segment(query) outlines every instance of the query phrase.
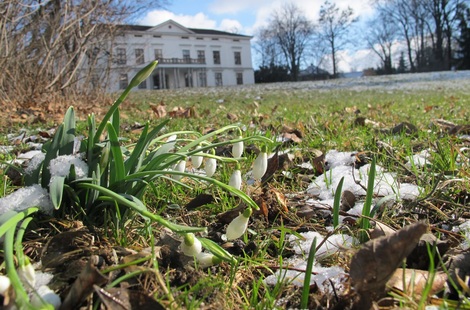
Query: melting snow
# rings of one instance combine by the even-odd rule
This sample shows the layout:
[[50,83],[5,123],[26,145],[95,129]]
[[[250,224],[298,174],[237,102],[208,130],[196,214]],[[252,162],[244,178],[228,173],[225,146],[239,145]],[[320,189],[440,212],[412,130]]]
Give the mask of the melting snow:
[[51,214],[53,210],[53,206],[46,189],[43,188],[39,185],[35,184],[35,185],[27,187],[21,188],[9,195],[3,198],[0,198],[0,216],[10,210],[18,211],[22,211],[35,206],[39,207],[42,211],[46,213]]
[[[320,200],[320,202],[332,206],[335,191],[342,177],[344,177],[343,190],[349,190],[357,196],[365,196],[366,192],[363,187],[356,183],[357,180],[362,185],[366,187],[368,183],[368,176],[371,164],[367,164],[357,169],[352,166],[355,158],[355,153],[351,152],[343,152],[331,151],[326,154],[325,159],[328,163],[330,170],[325,171],[322,175],[318,176],[315,181],[310,184],[307,190],[308,193],[317,196]],[[396,179],[396,174],[390,172],[386,172],[381,166],[376,165],[376,174],[374,188],[374,193],[379,196],[395,196],[395,200],[406,199],[416,199],[420,193],[421,189],[414,184],[398,183]]]
[[65,177],[65,176],[69,175],[71,165],[74,165],[76,175],[78,179],[86,177],[88,173],[88,165],[82,160],[78,157],[74,155],[63,155],[51,160],[49,168],[50,172],[52,176],[61,176]]
[[[340,266],[326,267],[322,267],[315,264],[312,269],[312,274],[310,280],[310,285],[316,284],[321,292],[333,292],[332,285],[334,286],[335,290],[342,290],[342,284],[345,280],[345,272]],[[307,262],[304,260],[289,260],[289,259],[284,262],[288,263],[290,268],[277,270],[274,274],[269,276],[264,279],[264,282],[269,285],[275,285],[280,282],[287,281],[296,286],[303,287],[304,283],[305,273],[300,270],[306,270],[307,266]]]

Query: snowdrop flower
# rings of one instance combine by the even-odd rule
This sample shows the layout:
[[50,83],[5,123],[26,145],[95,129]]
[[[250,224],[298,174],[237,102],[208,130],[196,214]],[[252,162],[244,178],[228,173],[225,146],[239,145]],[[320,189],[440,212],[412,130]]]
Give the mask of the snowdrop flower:
[[[175,165],[174,171],[183,172],[185,171],[186,165],[186,161],[184,160],[180,160],[176,166]],[[182,175],[172,175],[172,178],[178,181],[182,178]]]
[[268,163],[267,156],[266,148],[264,146],[261,151],[256,159],[255,159],[253,167],[253,176],[256,180],[260,180],[266,172]]
[[184,235],[183,243],[182,241],[181,245],[181,249],[183,253],[187,256],[195,256],[199,254],[202,250],[202,246],[200,241],[195,237],[193,233],[188,233]]
[[232,240],[236,239],[240,237],[244,234],[246,230],[248,225],[248,221],[252,213],[252,209],[251,208],[247,208],[243,213],[241,213],[235,218],[232,221],[227,227],[226,234],[227,240]]
[[196,256],[196,258],[201,268],[206,268],[211,266],[219,264],[221,261],[221,259],[211,253],[201,252]]
[[[203,157],[198,155],[191,155],[191,160],[193,168],[197,169],[198,168],[201,166],[203,159]],[[199,148],[200,147],[196,148],[199,149]]]
[[9,288],[11,284],[11,283],[10,279],[6,276],[4,275],[0,275],[0,295],[3,295],[3,297]]
[[205,164],[205,168],[206,176],[208,177],[212,177],[214,174],[216,170],[217,164],[217,162],[215,158],[207,158]]
[[33,295],[31,299],[31,303],[33,307],[38,309],[43,307],[45,304],[49,304],[53,306],[55,310],[59,308],[61,304],[61,300],[59,296],[47,286],[43,285],[38,288],[38,289]]
[[234,171],[231,176],[229,181],[229,185],[239,190],[240,190],[242,182],[241,175],[240,167],[238,163],[237,164],[236,168]]
[[[242,141],[238,141],[240,142],[235,142],[232,147],[232,155],[234,158],[238,158],[242,156],[244,149],[244,142]],[[240,139],[243,137],[239,136]]]
[[26,257],[25,256],[26,263],[18,268],[17,271],[18,275],[24,286],[28,288],[32,288],[35,286],[36,280],[36,276],[35,271],[32,265]]

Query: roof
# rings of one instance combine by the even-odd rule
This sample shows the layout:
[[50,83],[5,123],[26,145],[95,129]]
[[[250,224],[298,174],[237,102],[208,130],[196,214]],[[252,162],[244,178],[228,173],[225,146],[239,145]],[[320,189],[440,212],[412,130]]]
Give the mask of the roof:
[[[204,35],[214,35],[225,36],[240,37],[251,38],[252,36],[233,33],[229,32],[210,29],[188,28],[181,26],[193,33],[195,34]],[[123,30],[132,31],[147,31],[150,29],[155,28],[155,26],[134,25],[126,24],[119,24],[121,25],[117,25],[117,27]],[[171,20],[170,20],[166,22],[172,22],[177,24],[177,23]]]
[[246,37],[250,37],[252,36],[238,34],[234,33],[227,32],[223,31],[207,29],[189,28],[187,28],[197,34],[206,35],[218,35],[237,36]]

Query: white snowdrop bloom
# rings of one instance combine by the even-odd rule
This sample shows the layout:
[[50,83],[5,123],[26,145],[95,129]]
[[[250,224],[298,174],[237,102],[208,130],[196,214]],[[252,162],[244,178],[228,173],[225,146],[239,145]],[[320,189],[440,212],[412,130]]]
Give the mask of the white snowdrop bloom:
[[17,270],[18,275],[21,281],[26,288],[34,288],[35,286],[36,280],[36,276],[34,268],[30,262],[29,261],[24,265],[20,266]]
[[201,252],[198,254],[197,254],[196,258],[201,268],[206,268],[215,265],[219,264],[221,261],[221,259],[211,253]]
[[[186,165],[186,161],[184,160],[180,160],[176,165],[174,169],[174,171],[183,172],[185,171]],[[182,177],[182,175],[172,175],[172,178],[176,180],[180,180]]]
[[[232,147],[232,155],[234,158],[238,158],[241,157],[244,151],[244,142],[242,141],[238,141],[240,142],[235,142]],[[243,137],[238,137],[241,138]]]
[[207,178],[208,177],[212,177],[214,174],[216,170],[217,164],[217,162],[215,158],[207,158],[205,162],[205,168],[204,166]]
[[184,237],[183,241],[181,244],[181,249],[183,253],[187,256],[195,256],[199,254],[202,250],[202,245],[200,241],[195,237],[193,233],[186,233]]
[[193,168],[198,169],[201,165],[203,161],[203,157],[195,154],[193,155],[191,155],[191,160]]
[[253,167],[253,176],[255,180],[260,180],[266,172],[268,164],[267,153],[263,151],[261,151],[256,159],[255,159]]
[[233,240],[238,238],[242,236],[245,232],[247,228],[249,219],[251,215],[252,211],[252,209],[251,208],[247,208],[244,212],[239,214],[236,218],[233,219],[231,223],[227,226],[226,235],[227,240]]
[[229,185],[239,190],[240,190],[242,182],[241,173],[242,172],[238,169],[236,169],[232,174],[229,181]]
[[43,285],[42,287],[41,285],[33,295],[31,299],[31,303],[33,307],[38,309],[43,307],[45,304],[49,304],[53,306],[55,310],[59,308],[61,304],[61,300],[59,296],[47,286]]
[[6,276],[4,275],[0,275],[0,295],[5,295],[5,294],[9,288],[11,284],[11,283],[10,279]]

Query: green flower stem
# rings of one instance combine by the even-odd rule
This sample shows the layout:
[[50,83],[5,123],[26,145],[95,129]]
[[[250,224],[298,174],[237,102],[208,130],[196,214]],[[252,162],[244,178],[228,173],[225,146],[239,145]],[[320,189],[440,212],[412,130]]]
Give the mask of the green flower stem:
[[13,227],[6,231],[5,235],[4,246],[4,255],[6,272],[11,282],[11,284],[14,289],[16,296],[16,303],[19,309],[33,309],[33,308],[29,301],[28,295],[22,284],[15,267],[14,256],[14,236],[15,228]]
[[[165,134],[163,134],[156,138],[151,141],[149,145],[150,146],[158,142],[162,141],[164,143],[166,143],[166,141],[163,141],[162,140],[168,137],[175,135],[195,135],[200,136],[201,134],[195,131],[175,131]],[[175,142],[180,141],[182,141],[177,139],[176,138]],[[193,141],[192,139],[191,141]]]
[[[150,212],[144,206],[130,200],[108,189],[95,184],[85,183],[80,183],[76,186],[83,188],[87,188],[101,192],[104,196],[97,198],[106,201],[114,201],[119,204],[130,208],[142,215],[142,216],[154,221],[174,231],[179,233],[190,232],[194,232],[205,231],[206,228],[195,227],[191,227],[180,225],[174,224],[157,215]],[[166,174],[170,171],[165,171]]]
[[112,266],[101,271],[102,274],[110,273],[110,272],[126,268],[127,267],[134,266],[152,259],[152,255],[148,255],[139,259],[137,259],[127,263],[114,266]]
[[95,134],[93,140],[94,144],[98,143],[107,123],[123,101],[125,100],[132,88],[137,86],[151,74],[159,62],[155,60],[138,72],[131,81],[127,88],[125,89],[121,95],[115,102],[108,111],[102,120]]
[[17,213],[9,218],[4,224],[0,225],[0,237],[4,235],[10,228],[15,227],[16,229],[17,223],[18,223],[25,218],[34,213],[38,211],[40,209],[37,207],[32,207]]
[[27,217],[21,224],[18,230],[14,246],[16,254],[18,260],[18,264],[19,266],[23,266],[27,263],[29,263],[25,257],[24,255],[22,242],[23,238],[26,228],[33,218],[31,217]]
[[246,194],[242,191],[234,188],[230,186],[215,179],[200,175],[192,174],[184,172],[172,171],[168,170],[153,170],[149,171],[146,171],[135,173],[124,178],[123,181],[134,181],[137,179],[145,179],[150,177],[150,181],[155,177],[167,174],[172,175],[179,175],[194,179],[202,180],[221,188],[230,192],[231,192],[242,199],[251,207],[256,210],[260,210],[259,209],[258,205]]

